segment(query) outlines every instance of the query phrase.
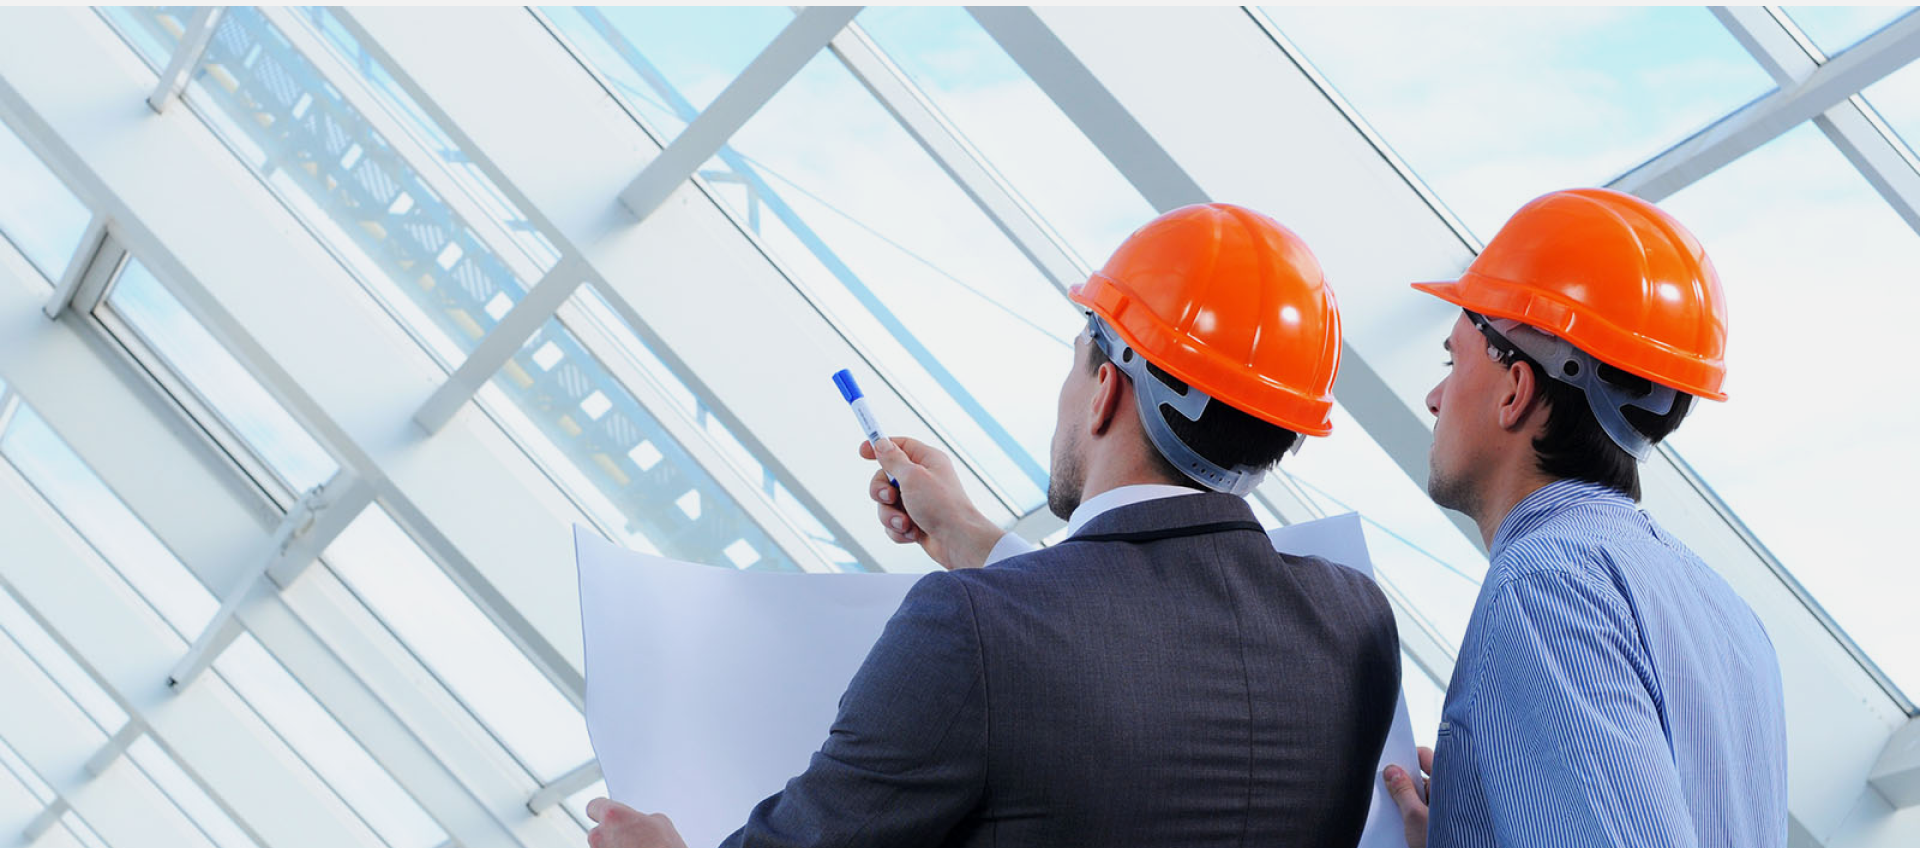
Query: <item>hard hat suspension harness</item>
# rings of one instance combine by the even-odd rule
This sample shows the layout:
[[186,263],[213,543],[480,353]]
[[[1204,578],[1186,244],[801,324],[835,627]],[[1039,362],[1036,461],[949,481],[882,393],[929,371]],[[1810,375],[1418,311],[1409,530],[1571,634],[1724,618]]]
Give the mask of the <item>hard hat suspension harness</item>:
[[[1145,358],[1137,354],[1097,315],[1089,313],[1089,335],[1092,341],[1132,382],[1143,426],[1152,444],[1170,463],[1196,482],[1214,491],[1243,496],[1251,492],[1264,478],[1266,469],[1241,465],[1230,468],[1223,467],[1202,456],[1180,440],[1161,411],[1162,407],[1171,409],[1188,421],[1198,421],[1214,398],[1190,384],[1182,394],[1152,373]],[[1296,437],[1292,450],[1297,451],[1303,439]]]
[[1468,309],[1466,314],[1489,342],[1489,354],[1503,364],[1519,357],[1528,358],[1550,377],[1578,388],[1583,392],[1598,423],[1613,442],[1639,461],[1645,461],[1652,453],[1654,442],[1627,421],[1625,407],[1634,407],[1656,415],[1667,415],[1671,410],[1678,394],[1677,389],[1648,380],[1651,389],[1644,392],[1606,380],[1601,375],[1600,362],[1565,340],[1515,320],[1485,316]]

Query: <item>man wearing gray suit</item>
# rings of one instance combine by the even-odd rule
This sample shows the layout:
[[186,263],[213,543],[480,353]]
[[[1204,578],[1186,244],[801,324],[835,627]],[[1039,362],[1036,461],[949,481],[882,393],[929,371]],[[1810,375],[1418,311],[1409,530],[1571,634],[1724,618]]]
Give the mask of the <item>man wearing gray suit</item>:
[[[1351,846],[1359,839],[1399,685],[1398,645],[1391,611],[1373,582],[1339,564],[1275,553],[1242,496],[1305,434],[1326,435],[1340,347],[1338,311],[1311,254],[1292,232],[1247,209],[1213,203],[1176,210],[1142,227],[1074,297],[1090,314],[1059,399],[1048,507],[1070,523],[1066,541],[1039,551],[989,523],[966,501],[947,457],[910,439],[881,444],[875,497],[894,540],[919,543],[948,570],[916,584],[850,684],[830,734],[806,771],[757,807],[727,846]],[[682,846],[669,821],[601,799],[591,804],[594,848]]]

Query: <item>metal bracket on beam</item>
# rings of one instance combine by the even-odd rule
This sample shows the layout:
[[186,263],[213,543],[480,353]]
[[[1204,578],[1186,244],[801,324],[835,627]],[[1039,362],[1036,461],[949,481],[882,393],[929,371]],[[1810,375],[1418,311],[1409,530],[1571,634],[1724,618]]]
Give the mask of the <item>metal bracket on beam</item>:
[[1900,729],[1893,734],[1869,775],[1869,784],[1896,808],[1920,807],[1920,718],[1912,718]]
[[618,195],[621,202],[641,221],[652,213],[709,158],[852,20],[862,7],[815,7],[803,9],[736,78]]
[[90,269],[94,264],[106,242],[109,220],[106,216],[95,213],[66,265],[52,295],[43,307],[43,313],[51,320],[57,320],[72,303]]
[[169,674],[168,685],[177,690],[186,687],[238,637],[243,629],[238,617],[240,610],[260,597],[268,596],[290,585],[373,500],[373,485],[342,469],[335,477],[305,493],[279,524],[257,570],[250,572],[224,601],[218,611]]
[[585,279],[584,271],[574,257],[568,256],[558,263],[511,308],[460,364],[433,392],[415,413],[414,422],[430,435],[437,433],[507,362],[547,320],[551,319]]
[[63,798],[57,798],[45,807],[27,824],[23,831],[23,843],[30,845],[37,841],[55,826],[65,814],[71,810],[70,804]]
[[156,88],[146,102],[155,113],[162,113],[180,94],[210,43],[224,9],[218,6],[199,7],[189,22],[167,66],[160,75]]
[[1057,37],[1029,7],[968,7],[969,13],[1158,211],[1163,212],[1191,204],[1210,200],[1198,184]]
[[1908,14],[1789,85],[1784,85],[1772,94],[1751,103],[1610,182],[1608,187],[1658,202],[1791,129],[1848,101],[1855,93],[1920,57],[1920,15]]
[[559,804],[568,797],[585,789],[602,778],[602,771],[598,761],[594,758],[543,786],[530,797],[526,805],[533,814],[538,815]]
[[132,744],[148,731],[147,725],[137,719],[129,719],[100,749],[87,760],[85,767],[88,774],[97,777],[106,771],[108,767],[128,750]]

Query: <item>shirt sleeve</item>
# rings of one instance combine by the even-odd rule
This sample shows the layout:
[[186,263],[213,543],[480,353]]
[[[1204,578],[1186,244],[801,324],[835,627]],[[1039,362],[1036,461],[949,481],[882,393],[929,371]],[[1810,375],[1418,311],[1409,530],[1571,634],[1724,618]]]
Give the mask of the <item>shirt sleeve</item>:
[[803,773],[754,808],[745,826],[722,843],[727,848],[774,848],[940,845],[948,833],[979,803],[984,787],[986,747],[986,692],[978,635],[967,590],[952,574],[934,573],[915,584],[848,686],[829,736]]
[[1039,547],[1014,533],[1008,532],[1001,537],[988,554],[983,566],[990,565],[1014,556],[1032,552],[1039,549]]
[[1625,598],[1612,586],[1577,574],[1541,571],[1504,586],[1484,625],[1486,664],[1471,718],[1473,763],[1486,796],[1496,845],[1695,846],[1696,837],[1657,702],[1658,685],[1646,661],[1637,623]]

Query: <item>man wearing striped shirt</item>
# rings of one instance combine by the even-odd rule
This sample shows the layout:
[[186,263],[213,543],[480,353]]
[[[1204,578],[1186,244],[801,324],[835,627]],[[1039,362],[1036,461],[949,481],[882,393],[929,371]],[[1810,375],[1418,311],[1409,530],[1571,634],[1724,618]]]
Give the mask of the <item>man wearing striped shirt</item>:
[[1551,193],[1520,209],[1459,281],[1415,286],[1464,308],[1446,343],[1450,372],[1426,399],[1436,418],[1429,490],[1434,501],[1475,518],[1492,557],[1448,688],[1436,749],[1421,756],[1431,784],[1394,767],[1385,773],[1414,846],[1784,846],[1787,833],[1785,739],[1781,682],[1774,649],[1754,613],[1713,570],[1639,509],[1637,465],[1684,417],[1696,396],[1721,401],[1726,310],[1714,271],[1692,234],[1651,204],[1614,191],[1584,189]]

